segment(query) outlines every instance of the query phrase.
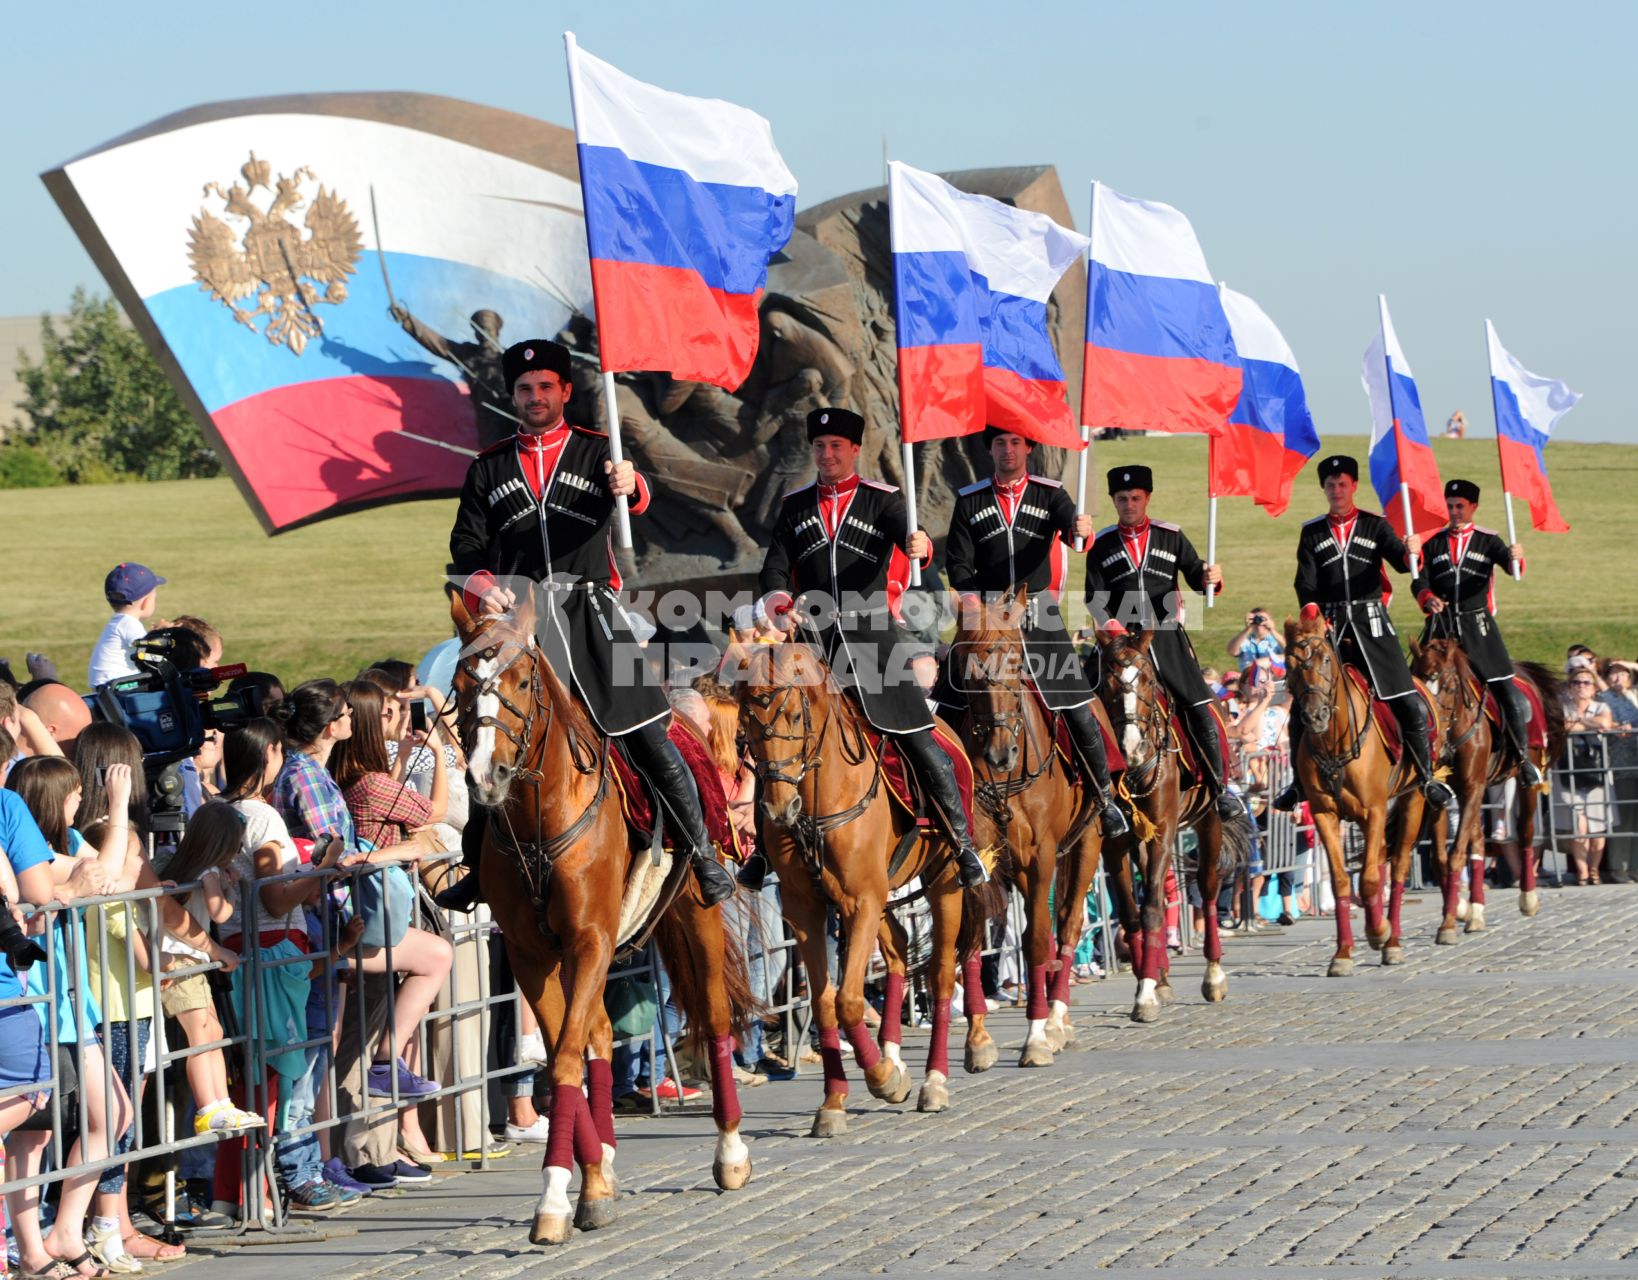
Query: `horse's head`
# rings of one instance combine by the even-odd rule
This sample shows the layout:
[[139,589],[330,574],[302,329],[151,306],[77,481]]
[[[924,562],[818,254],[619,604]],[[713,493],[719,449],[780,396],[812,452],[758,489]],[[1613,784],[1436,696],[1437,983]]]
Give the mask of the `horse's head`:
[[1322,735],[1329,729],[1342,674],[1336,652],[1328,634],[1326,619],[1316,610],[1296,618],[1287,617],[1285,624],[1286,650],[1286,684],[1301,717],[1305,729]]
[[505,803],[512,782],[526,771],[533,720],[547,693],[542,686],[543,665],[535,638],[535,610],[532,597],[525,593],[511,614],[472,616],[458,590],[452,594],[451,615],[462,643],[454,684],[457,701],[459,730],[468,755],[468,770],[476,801],[491,808]]
[[740,725],[762,786],[762,813],[781,827],[793,827],[803,814],[800,786],[817,764],[816,731],[828,707],[826,684],[829,672],[820,656],[806,644],[788,641],[777,644],[750,644],[731,656],[737,664],[734,683],[740,703]]
[[1020,587],[995,600],[965,601],[951,654],[954,685],[966,695],[973,731],[981,746],[982,758],[996,769],[1009,774],[1019,768],[1022,757],[1021,741],[1025,732],[1026,660],[1020,622],[1028,602],[1027,587]]
[[1452,638],[1432,638],[1424,644],[1414,639],[1410,645],[1411,667],[1414,675],[1425,682],[1435,696],[1439,696],[1442,686],[1447,689],[1458,688],[1462,669],[1466,664],[1464,655],[1459,644]]
[[1151,655],[1154,632],[1141,628],[1123,635],[1099,636],[1101,675],[1099,692],[1129,765],[1140,764],[1163,747],[1166,725],[1158,673]]

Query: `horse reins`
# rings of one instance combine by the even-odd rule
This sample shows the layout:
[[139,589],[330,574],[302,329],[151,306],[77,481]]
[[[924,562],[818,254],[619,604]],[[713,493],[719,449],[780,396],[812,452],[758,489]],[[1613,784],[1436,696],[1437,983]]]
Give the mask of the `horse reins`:
[[[1307,636],[1293,645],[1293,659],[1304,653],[1324,652],[1336,674],[1327,684],[1319,685],[1310,679],[1307,661],[1291,664],[1292,674],[1301,674],[1301,686],[1297,707],[1303,722],[1310,753],[1326,790],[1339,798],[1342,776],[1348,765],[1359,758],[1370,721],[1368,708],[1363,725],[1357,718],[1353,698],[1344,683],[1348,678],[1340,656],[1329,637]],[[1319,697],[1324,705],[1332,705],[1340,683],[1348,718],[1347,740],[1351,738],[1346,750],[1339,752],[1324,749],[1321,745],[1331,730],[1329,718],[1323,731],[1314,729],[1310,723],[1309,698]]]

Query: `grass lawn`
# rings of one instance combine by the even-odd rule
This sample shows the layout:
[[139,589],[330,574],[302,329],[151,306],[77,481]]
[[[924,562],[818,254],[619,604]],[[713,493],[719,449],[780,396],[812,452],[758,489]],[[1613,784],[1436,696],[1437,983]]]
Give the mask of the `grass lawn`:
[[[228,479],[0,492],[0,541],[7,549],[0,646],[21,676],[25,649],[51,653],[69,683],[83,683],[89,650],[109,614],[100,594],[105,573],[119,560],[141,560],[170,580],[158,596],[161,617],[190,612],[210,620],[225,636],[227,662],[242,661],[293,682],[319,675],[347,676],[383,656],[415,658],[450,633],[441,587],[454,501],[410,503],[341,518],[271,538],[264,535]],[[1638,657],[1638,576],[1628,555],[1638,537],[1638,447],[1559,443],[1548,452],[1556,494],[1574,532],[1561,536],[1534,535],[1522,503],[1516,510],[1531,569],[1524,584],[1498,583],[1502,623],[1514,656],[1561,665],[1566,644],[1580,640],[1615,656]],[[1204,661],[1216,663],[1251,604],[1266,604],[1279,620],[1292,606],[1293,551],[1301,521],[1324,510],[1316,481],[1305,471],[1290,512],[1274,521],[1244,498],[1222,500],[1218,549],[1230,590],[1194,641]],[[1206,546],[1205,442],[1197,437],[1127,440],[1097,446],[1093,461],[1093,514],[1100,527],[1111,519],[1101,483],[1102,469],[1130,460],[1156,469],[1155,516],[1182,524],[1203,554]],[[1435,445],[1443,476],[1472,478],[1485,489],[1479,522],[1505,531],[1494,441],[1480,439]],[[1403,588],[1394,603],[1402,634],[1415,630],[1419,613]],[[1364,455],[1364,439],[1330,438],[1326,449]]]

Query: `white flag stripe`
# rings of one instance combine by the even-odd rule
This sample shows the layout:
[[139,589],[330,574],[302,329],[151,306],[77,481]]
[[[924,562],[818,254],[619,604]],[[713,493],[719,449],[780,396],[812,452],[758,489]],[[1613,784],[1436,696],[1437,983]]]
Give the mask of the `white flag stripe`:
[[1531,427],[1549,437],[1557,422],[1582,398],[1581,394],[1570,389],[1566,383],[1531,373],[1503,347],[1493,324],[1487,318],[1486,323],[1491,375],[1507,384],[1517,400],[1520,412]]
[[1236,350],[1242,359],[1256,360],[1283,365],[1299,372],[1294,354],[1278,328],[1254,300],[1221,284],[1220,294],[1224,310],[1229,318]]
[[1094,181],[1091,235],[1091,259],[1111,269],[1135,275],[1195,281],[1209,285],[1214,284],[1201,247],[1188,218],[1171,205],[1124,195]]

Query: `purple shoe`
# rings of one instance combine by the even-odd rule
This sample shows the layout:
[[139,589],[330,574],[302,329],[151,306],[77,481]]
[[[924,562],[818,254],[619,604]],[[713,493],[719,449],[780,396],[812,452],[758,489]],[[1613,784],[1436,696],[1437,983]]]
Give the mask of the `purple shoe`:
[[368,1186],[352,1177],[339,1158],[333,1157],[324,1163],[322,1170],[323,1181],[346,1191],[354,1192],[360,1195],[370,1195],[375,1188]]
[[436,1092],[439,1087],[436,1083],[423,1078],[411,1071],[401,1057],[396,1059],[394,1064],[376,1063],[370,1067],[368,1075],[368,1092],[371,1097],[392,1097],[395,1073],[398,1097],[403,1098],[419,1097]]

